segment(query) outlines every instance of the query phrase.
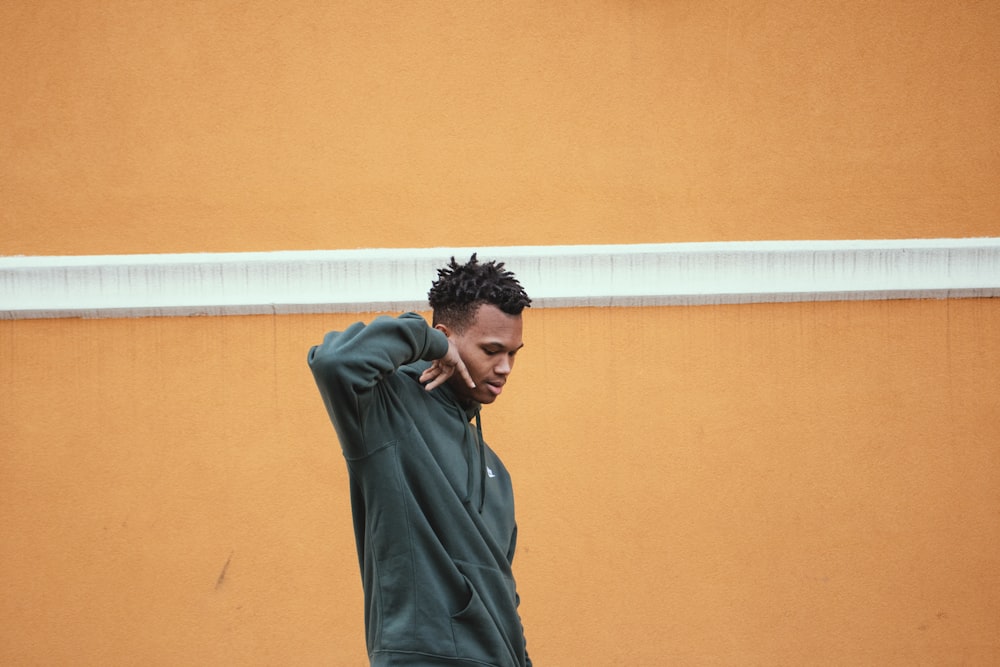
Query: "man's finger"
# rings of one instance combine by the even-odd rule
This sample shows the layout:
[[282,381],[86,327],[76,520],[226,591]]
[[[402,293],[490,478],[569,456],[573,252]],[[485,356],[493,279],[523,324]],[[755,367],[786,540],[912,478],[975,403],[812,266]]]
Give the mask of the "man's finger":
[[420,377],[421,381],[431,380],[425,386],[426,391],[430,391],[444,383],[450,377],[454,371],[454,367],[445,365],[435,361],[432,366],[425,370]]
[[464,363],[461,363],[456,367],[462,377],[470,388],[475,388],[476,385]]
[[433,365],[423,371],[419,379],[420,383],[425,383],[431,380],[439,374],[439,372],[436,367]]
[[443,384],[447,380],[447,376],[442,374],[437,377],[429,383],[425,385],[425,390],[430,391]]

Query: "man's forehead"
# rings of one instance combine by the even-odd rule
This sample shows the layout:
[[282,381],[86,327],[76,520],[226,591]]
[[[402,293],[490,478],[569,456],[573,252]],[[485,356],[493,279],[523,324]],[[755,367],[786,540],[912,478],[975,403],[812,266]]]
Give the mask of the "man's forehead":
[[487,304],[480,307],[476,317],[470,329],[470,333],[474,335],[482,344],[494,344],[513,349],[518,349],[523,346],[522,335],[522,318],[520,314],[512,315],[502,312],[499,308]]

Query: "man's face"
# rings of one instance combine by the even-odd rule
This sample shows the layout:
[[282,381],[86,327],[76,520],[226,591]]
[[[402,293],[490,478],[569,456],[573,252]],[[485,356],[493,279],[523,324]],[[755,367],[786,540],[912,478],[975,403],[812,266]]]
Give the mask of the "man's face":
[[484,304],[479,307],[472,323],[461,334],[444,325],[440,327],[455,345],[472,378],[476,385],[474,389],[469,388],[457,372],[448,379],[462,403],[471,400],[484,404],[492,403],[499,396],[512,369],[516,354],[522,346],[522,315],[508,315],[492,304]]

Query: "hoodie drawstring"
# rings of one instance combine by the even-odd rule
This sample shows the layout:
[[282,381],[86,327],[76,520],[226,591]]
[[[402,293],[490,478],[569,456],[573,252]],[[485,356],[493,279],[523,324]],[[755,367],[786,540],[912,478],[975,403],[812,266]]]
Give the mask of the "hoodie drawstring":
[[485,461],[485,443],[483,438],[480,418],[480,414],[477,410],[475,417],[476,425],[480,467],[480,494],[479,513],[482,514],[485,504],[487,468]]
[[[478,508],[478,512],[482,514],[485,504],[487,467],[485,461],[485,443],[482,434],[480,415],[478,411],[475,414],[475,436],[476,442],[472,445],[471,457],[478,458],[479,464],[479,474],[480,478],[479,482],[480,494]],[[471,458],[468,462],[467,490],[464,502],[471,505],[473,490],[475,487],[475,479],[474,462]]]

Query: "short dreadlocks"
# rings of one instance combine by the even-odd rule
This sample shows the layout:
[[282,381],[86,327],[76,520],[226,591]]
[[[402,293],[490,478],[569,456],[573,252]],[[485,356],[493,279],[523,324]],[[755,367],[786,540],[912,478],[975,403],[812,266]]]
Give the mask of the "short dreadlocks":
[[438,270],[438,280],[433,283],[428,295],[429,304],[433,310],[433,324],[444,323],[460,332],[472,323],[479,306],[490,303],[509,315],[519,315],[525,307],[530,307],[531,300],[512,272],[505,270],[503,262],[492,261],[480,263],[475,252],[467,264],[459,265],[453,256],[447,267]]

